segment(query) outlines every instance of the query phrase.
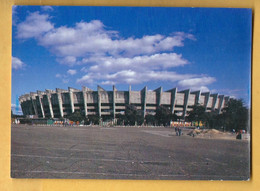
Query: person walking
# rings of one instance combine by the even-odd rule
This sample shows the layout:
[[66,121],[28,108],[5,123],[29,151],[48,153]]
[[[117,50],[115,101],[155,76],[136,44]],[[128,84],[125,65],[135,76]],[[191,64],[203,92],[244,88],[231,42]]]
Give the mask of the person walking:
[[181,136],[182,130],[180,127],[178,131],[179,136]]
[[178,128],[179,127],[175,127],[176,136],[178,136],[178,130],[179,132]]

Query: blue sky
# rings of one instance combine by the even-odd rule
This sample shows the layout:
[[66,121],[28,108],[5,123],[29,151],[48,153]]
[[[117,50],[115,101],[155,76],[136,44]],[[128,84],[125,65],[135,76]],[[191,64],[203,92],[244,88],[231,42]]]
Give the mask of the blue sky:
[[252,20],[251,9],[235,9],[191,8],[158,8],[124,7],[72,7],[28,6],[13,6],[12,51],[12,105],[14,112],[19,113],[17,98],[23,94],[39,90],[74,87],[79,89],[83,86],[96,90],[97,84],[110,91],[115,84],[118,90],[128,90],[128,85],[132,85],[132,90],[140,90],[146,85],[150,91],[161,85],[165,91],[177,86],[179,90],[188,89],[206,91],[242,98],[247,105],[250,103],[251,47]]

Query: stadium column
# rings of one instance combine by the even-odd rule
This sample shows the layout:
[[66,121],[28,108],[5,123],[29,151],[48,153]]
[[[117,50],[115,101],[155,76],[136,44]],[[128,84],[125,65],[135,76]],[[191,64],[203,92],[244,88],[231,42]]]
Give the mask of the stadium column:
[[85,116],[87,117],[88,114],[87,109],[87,97],[86,93],[87,91],[86,87],[83,86],[82,88],[83,98],[83,102],[84,106]]
[[206,92],[201,94],[205,96],[204,104],[205,110],[206,111],[207,111],[207,107],[209,100],[210,92]]
[[101,116],[101,95],[100,90],[102,89],[99,85],[97,89],[98,89],[98,114],[100,118]]
[[42,92],[41,91],[37,91],[37,92],[39,99],[40,106],[42,114],[42,117],[45,118],[45,113],[43,108],[42,97]]
[[218,113],[219,115],[223,106],[224,100],[224,95],[220,95],[219,98],[219,104],[218,109]]
[[216,106],[218,95],[219,94],[212,94],[213,98],[213,101],[211,111],[214,111]]
[[225,97],[224,98],[224,107],[228,105],[227,104],[230,98],[231,97],[227,96]]
[[32,105],[33,104],[29,102],[30,100],[30,94],[26,94],[25,97],[26,102],[24,103],[26,103],[26,107],[28,111],[27,110],[27,115],[32,115],[33,111],[32,112],[33,107],[31,107]]
[[142,97],[143,107],[143,117],[145,117],[146,113],[146,98],[147,90],[147,86],[145,86],[142,91],[143,99]]
[[195,105],[199,104],[200,97],[201,91],[200,90],[198,91],[191,92],[191,94],[195,94]]
[[49,90],[46,90],[47,99],[49,107],[51,118],[55,118],[54,117],[51,101],[51,97],[50,92]]
[[156,100],[157,106],[158,108],[161,104],[162,88],[163,87],[160,87],[154,90],[156,93]]
[[128,98],[129,99],[128,102],[129,106],[131,103],[131,85],[129,85]]
[[70,100],[71,110],[73,114],[75,110],[74,107],[74,102],[73,93],[73,89],[70,87],[69,88],[68,87]]
[[23,103],[24,99],[23,101],[24,97],[23,95],[19,97],[19,102],[23,113],[24,115]]
[[58,100],[59,109],[61,118],[62,117],[64,117],[63,108],[63,106],[61,94],[61,90],[57,88],[56,87],[56,91]]
[[19,97],[19,100],[20,104],[23,114],[24,115],[25,115],[24,102],[23,104],[24,100],[24,96],[20,96],[22,97]]
[[116,96],[117,95],[115,95],[117,90],[113,84],[113,118],[115,121],[115,115],[116,113],[115,106],[116,98],[115,100]]
[[190,92],[190,89],[185,90],[181,91],[181,93],[184,93],[184,99],[183,114],[183,119],[186,115],[186,111],[187,111],[189,96]]
[[28,104],[27,99],[28,95],[26,94],[24,95],[23,95],[22,99],[21,106],[23,109],[23,114],[26,115],[30,115],[29,107]]
[[32,103],[35,115],[39,116],[38,115],[38,112],[36,103],[35,102],[35,98],[36,100],[35,95],[35,94],[31,92],[30,94],[30,98]]
[[173,89],[167,91],[167,92],[171,92],[171,112],[173,115],[175,108],[175,102],[177,94],[177,88],[173,88]]

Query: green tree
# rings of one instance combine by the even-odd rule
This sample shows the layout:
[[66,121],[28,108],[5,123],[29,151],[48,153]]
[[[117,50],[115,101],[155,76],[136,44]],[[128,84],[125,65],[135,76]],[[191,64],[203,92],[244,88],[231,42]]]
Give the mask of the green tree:
[[83,121],[85,117],[79,112],[77,111],[75,112],[74,112],[67,116],[68,119],[74,122],[80,121],[79,122]]
[[154,115],[149,114],[148,113],[145,117],[146,124],[149,125],[155,125],[157,121],[156,120]]
[[198,121],[199,123],[199,121],[206,122],[206,116],[205,107],[204,107],[200,105],[194,105],[192,110],[187,112],[188,117],[187,115],[186,120],[190,121],[190,122],[194,121]]
[[117,114],[116,116],[117,120],[117,125],[125,125],[125,123],[127,120],[126,116],[121,114]]
[[219,114],[218,113],[217,111],[213,111],[211,112],[205,112],[205,118],[206,126],[209,128],[219,129],[224,126],[223,116]]
[[227,105],[223,110],[222,116],[223,123],[226,130],[231,131],[232,129],[239,130],[248,130],[249,124],[249,111],[244,105],[243,101],[240,98],[239,100],[235,99],[230,99]]
[[126,105],[125,115],[126,117],[125,125],[142,125],[144,121],[144,116],[143,118],[142,112],[141,110],[137,110],[136,106],[132,105]]
[[90,125],[89,124],[99,125],[100,121],[100,117],[97,115],[89,115],[86,120],[86,124]]
[[109,114],[111,115],[103,115],[102,118],[103,121],[109,121],[113,120],[113,114]]
[[155,118],[159,126],[160,125],[166,126],[170,124],[170,121],[174,121],[178,119],[178,117],[174,114],[171,113],[170,109],[164,106],[159,106],[156,110]]

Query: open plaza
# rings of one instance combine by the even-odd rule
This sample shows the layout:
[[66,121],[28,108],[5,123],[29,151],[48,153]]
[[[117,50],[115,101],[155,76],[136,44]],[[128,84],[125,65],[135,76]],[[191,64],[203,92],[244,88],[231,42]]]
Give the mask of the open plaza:
[[116,179],[151,179],[192,180],[248,180],[250,177],[250,138],[245,134],[241,140],[236,140],[236,135],[231,133],[226,134],[212,131],[208,136],[188,136],[192,129],[184,128],[181,136],[176,136],[174,128],[156,127],[119,127],[85,126],[55,126],[17,125],[13,124],[12,129],[11,152],[11,176],[14,178],[61,178]]

